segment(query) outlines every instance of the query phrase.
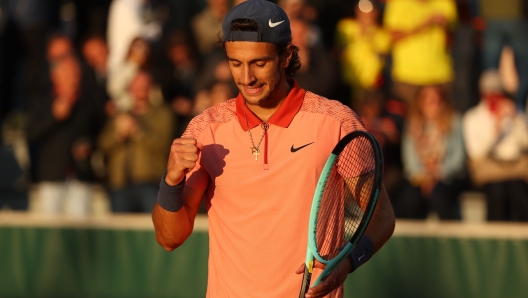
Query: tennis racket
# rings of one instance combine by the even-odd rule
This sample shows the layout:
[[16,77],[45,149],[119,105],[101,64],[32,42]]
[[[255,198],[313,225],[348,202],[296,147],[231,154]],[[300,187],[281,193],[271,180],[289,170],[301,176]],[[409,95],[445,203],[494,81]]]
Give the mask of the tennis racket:
[[313,284],[315,286],[326,279],[341,261],[349,255],[363,234],[370,220],[377,202],[378,196],[382,183],[383,158],[379,144],[371,134],[365,131],[354,131],[340,140],[328,158],[320,176],[314,195],[311,209],[308,234],[308,241],[303,282],[301,287],[300,298],[304,297],[310,286],[312,272],[315,259],[327,266]]

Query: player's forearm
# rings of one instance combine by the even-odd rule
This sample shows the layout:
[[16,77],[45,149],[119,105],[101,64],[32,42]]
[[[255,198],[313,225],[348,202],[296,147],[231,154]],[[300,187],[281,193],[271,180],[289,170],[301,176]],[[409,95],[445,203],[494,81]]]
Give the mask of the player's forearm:
[[379,200],[375,209],[374,213],[368,226],[365,233],[372,241],[374,245],[374,252],[377,252],[388,240],[392,235],[394,231],[395,225],[395,217],[393,209],[390,201],[386,192],[385,188],[383,187],[379,196]]
[[168,185],[165,181],[165,175],[163,175],[160,184],[160,188],[158,192],[157,202],[153,211],[153,221],[156,233],[157,240],[166,250],[170,251],[180,246],[188,238],[192,231],[195,218],[203,197],[203,191],[198,190],[191,188],[185,186],[185,180],[177,185],[173,186]]
[[153,222],[154,224],[157,242],[167,251],[171,251],[182,245],[192,232],[193,227],[193,223],[185,207],[175,212],[173,212],[163,209],[157,202],[152,213]]

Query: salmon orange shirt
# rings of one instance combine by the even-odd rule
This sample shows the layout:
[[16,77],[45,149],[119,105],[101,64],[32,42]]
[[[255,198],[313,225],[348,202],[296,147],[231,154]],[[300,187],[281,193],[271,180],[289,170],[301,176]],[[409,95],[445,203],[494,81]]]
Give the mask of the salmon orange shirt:
[[[261,152],[257,161],[251,150],[252,145],[248,132],[248,126],[256,146],[263,135],[262,121],[247,108],[241,94],[236,98],[210,108],[192,120],[183,136],[195,138],[204,145],[198,165],[187,176],[186,186],[206,191],[206,199],[209,221],[209,257],[207,297],[298,297],[303,276],[294,272],[305,261],[309,215],[313,194],[321,171],[330,153],[338,141],[349,132],[364,129],[357,115],[349,108],[336,101],[330,100],[299,88],[295,81],[289,80],[292,89],[285,100],[269,121],[269,128],[259,148]],[[334,297],[342,297],[341,288],[330,295]],[[319,273],[315,272],[312,281]]]

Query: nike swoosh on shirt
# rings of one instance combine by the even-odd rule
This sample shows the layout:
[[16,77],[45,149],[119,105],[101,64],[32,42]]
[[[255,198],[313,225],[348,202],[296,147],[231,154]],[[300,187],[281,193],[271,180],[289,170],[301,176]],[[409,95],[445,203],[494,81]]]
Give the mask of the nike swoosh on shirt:
[[291,150],[292,153],[296,152],[301,149],[314,143],[315,142],[311,142],[311,143],[306,144],[302,146],[295,148],[294,149],[294,145],[292,145]]
[[284,22],[284,20],[279,22],[273,23],[270,18],[269,22],[269,26],[273,28],[274,27],[275,27]]

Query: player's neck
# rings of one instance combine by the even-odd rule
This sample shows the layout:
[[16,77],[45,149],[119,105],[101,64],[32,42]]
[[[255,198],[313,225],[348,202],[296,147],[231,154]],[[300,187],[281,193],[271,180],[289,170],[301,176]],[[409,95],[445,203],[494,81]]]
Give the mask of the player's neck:
[[271,108],[266,108],[256,105],[247,105],[250,110],[261,120],[266,123],[276,111],[277,111],[280,106],[280,103],[277,107]]

